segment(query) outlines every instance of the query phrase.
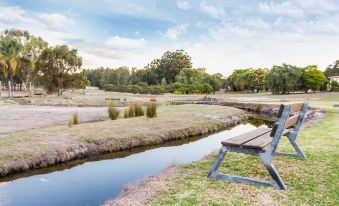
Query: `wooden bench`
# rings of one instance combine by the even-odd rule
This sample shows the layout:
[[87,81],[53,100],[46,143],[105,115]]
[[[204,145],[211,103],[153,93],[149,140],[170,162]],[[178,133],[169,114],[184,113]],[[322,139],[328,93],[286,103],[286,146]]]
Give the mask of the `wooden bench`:
[[[308,103],[297,103],[299,104],[285,105],[281,105],[277,116],[280,120],[273,125],[272,129],[268,128],[259,128],[253,131],[228,139],[221,142],[222,146],[213,165],[209,172],[208,177],[215,179],[228,180],[240,183],[246,183],[274,187],[284,190],[288,189],[272,163],[274,155],[292,156],[304,159],[305,156],[297,144],[296,141],[301,125],[308,108]],[[222,161],[225,156],[226,152],[234,152],[246,154],[258,155],[267,169],[274,181],[272,182],[237,176],[229,174],[218,173],[217,171]],[[286,136],[297,153],[292,153],[276,152],[277,147],[282,136]]]

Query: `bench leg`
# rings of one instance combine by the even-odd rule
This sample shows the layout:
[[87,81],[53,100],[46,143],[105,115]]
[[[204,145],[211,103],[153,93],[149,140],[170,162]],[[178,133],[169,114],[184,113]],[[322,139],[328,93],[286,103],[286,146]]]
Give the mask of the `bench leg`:
[[208,174],[208,178],[211,178],[214,173],[216,173],[216,172],[220,166],[223,159],[227,151],[225,147],[222,147],[219,152],[210,170]]
[[283,190],[287,190],[287,188],[279,174],[275,168],[271,161],[271,158],[268,159],[263,156],[265,155],[259,155],[266,168],[274,180],[274,182],[267,181],[251,178],[239,176],[217,172],[217,171],[220,166],[223,159],[224,158],[227,151],[226,147],[223,146],[220,150],[208,174],[208,178],[220,180],[226,180],[235,182],[239,183],[252,184],[261,186],[272,187],[278,188]]
[[270,160],[266,160],[268,159],[263,156],[265,155],[259,155],[263,163],[271,176],[276,183],[278,187],[282,190],[287,190],[287,186],[284,183],[281,177],[276,169],[272,163],[271,158]]
[[297,144],[295,140],[290,137],[288,137],[289,140],[291,144],[296,152],[297,153],[290,153],[280,152],[276,152],[276,154],[274,155],[281,156],[297,157],[303,159],[305,159],[306,158],[304,154],[300,148]]

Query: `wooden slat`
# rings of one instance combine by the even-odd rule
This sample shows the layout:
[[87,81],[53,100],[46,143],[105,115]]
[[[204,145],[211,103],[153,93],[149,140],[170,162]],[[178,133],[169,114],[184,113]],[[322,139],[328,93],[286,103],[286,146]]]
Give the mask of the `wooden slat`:
[[271,144],[273,138],[271,137],[269,133],[267,133],[252,140],[242,145],[242,147],[254,149],[262,149]]
[[269,128],[259,128],[257,129],[252,131],[226,140],[222,141],[222,144],[226,146],[240,146],[245,143],[251,140],[264,134],[266,134],[270,132],[272,130]]
[[285,125],[285,128],[290,128],[296,125],[297,122],[299,117],[299,114],[295,115],[294,115],[288,118]]
[[293,113],[301,111],[303,106],[303,103],[294,103],[296,104],[291,104],[291,112]]

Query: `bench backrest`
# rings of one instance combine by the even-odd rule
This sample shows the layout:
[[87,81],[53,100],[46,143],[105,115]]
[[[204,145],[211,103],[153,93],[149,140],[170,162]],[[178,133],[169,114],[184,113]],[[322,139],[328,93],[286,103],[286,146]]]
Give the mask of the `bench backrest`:
[[298,103],[294,104],[286,105],[281,105],[277,116],[279,119],[279,121],[273,125],[271,133],[271,137],[273,137],[272,143],[271,146],[272,152],[275,153],[276,148],[283,133],[285,129],[290,129],[291,127],[294,134],[295,135],[297,135],[300,129],[301,125],[306,113],[308,108],[308,104],[306,103]]

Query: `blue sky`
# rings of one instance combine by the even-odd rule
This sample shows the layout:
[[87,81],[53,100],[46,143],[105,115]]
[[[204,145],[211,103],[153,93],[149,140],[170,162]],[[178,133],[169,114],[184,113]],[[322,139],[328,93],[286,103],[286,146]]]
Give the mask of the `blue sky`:
[[161,56],[167,50],[183,49],[191,55],[195,67],[205,67],[209,73],[219,72],[225,75],[229,74],[235,69],[250,67],[270,67],[275,64],[288,63],[300,66],[305,66],[309,64],[317,64],[321,70],[339,58],[339,0],[282,0],[276,1],[254,0],[194,0],[190,1],[180,0],[99,0],[93,1],[87,0],[71,0],[67,1],[53,0],[0,0],[0,30],[11,28],[27,29],[33,35],[40,36],[47,40],[50,45],[65,44],[78,49],[84,61],[84,68],[128,66],[141,68],[154,59]]

